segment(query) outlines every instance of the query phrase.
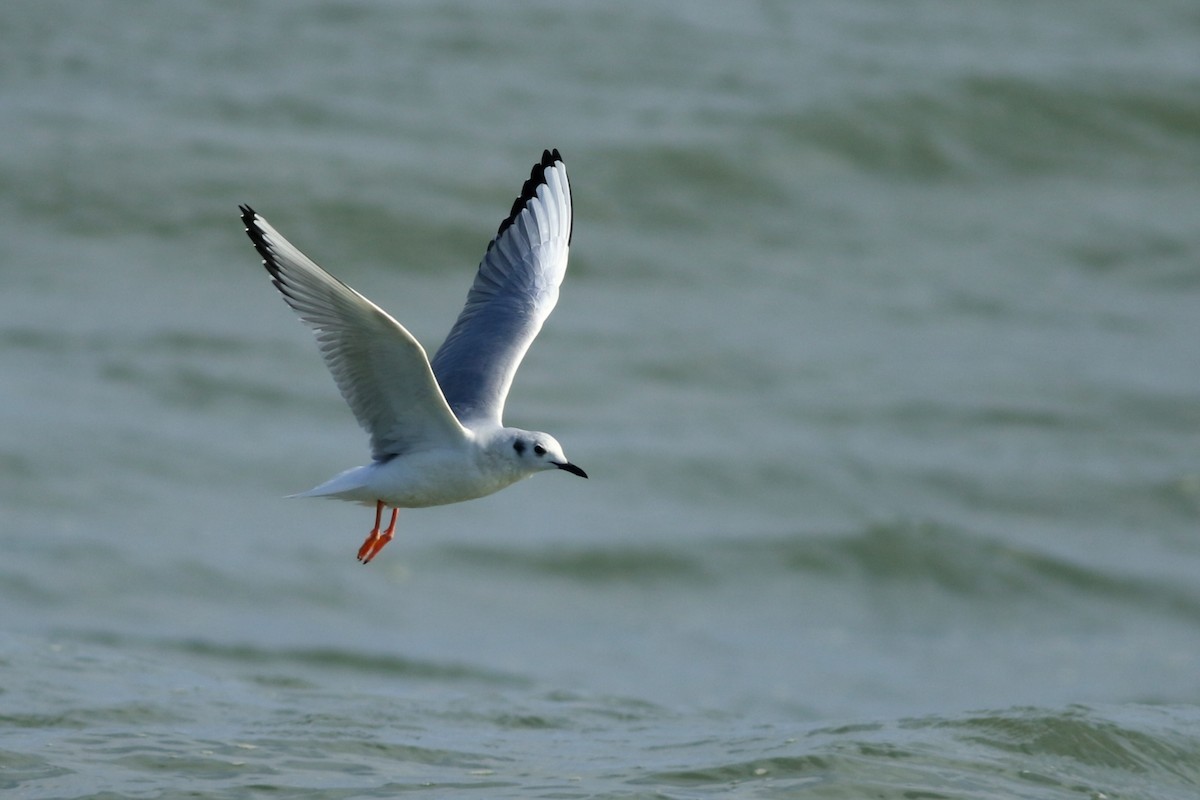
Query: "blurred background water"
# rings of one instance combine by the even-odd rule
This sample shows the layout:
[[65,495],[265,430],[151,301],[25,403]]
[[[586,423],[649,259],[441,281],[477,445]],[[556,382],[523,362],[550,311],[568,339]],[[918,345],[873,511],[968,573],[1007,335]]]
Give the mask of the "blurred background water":
[[[1200,8],[1194,2],[631,3],[297,2],[46,2],[0,5],[0,765],[4,797],[764,797],[1196,797],[1200,766]],[[272,290],[238,221],[237,203],[250,203],[314,258],[396,315],[432,350],[456,317],[481,252],[544,147],[561,148],[572,177],[577,222],[561,304],[527,357],[507,407],[509,423],[552,431],[592,480],[547,474],[472,504],[401,513],[400,536],[366,569],[353,560],[371,511],[345,504],[282,499],[366,458],[365,443],[304,330]]]

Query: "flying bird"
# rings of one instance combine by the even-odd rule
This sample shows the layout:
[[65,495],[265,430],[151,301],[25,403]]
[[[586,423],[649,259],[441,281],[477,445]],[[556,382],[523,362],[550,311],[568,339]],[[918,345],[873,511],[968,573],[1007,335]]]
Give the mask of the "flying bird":
[[[399,509],[450,504],[489,495],[537,472],[559,469],[587,479],[585,471],[568,460],[560,444],[550,434],[503,426],[505,400],[520,362],[555,305],[567,265],[572,229],[571,193],[565,165],[557,149],[544,152],[487,248],[459,317],[431,361],[417,339],[392,316],[309,259],[248,205],[239,206],[246,231],[283,298],[314,333],[318,346],[343,398],[370,439],[372,462],[343,472],[296,497],[330,497],[375,506],[375,523],[356,556],[365,565],[393,538]],[[381,531],[384,509],[392,509],[389,525]]]

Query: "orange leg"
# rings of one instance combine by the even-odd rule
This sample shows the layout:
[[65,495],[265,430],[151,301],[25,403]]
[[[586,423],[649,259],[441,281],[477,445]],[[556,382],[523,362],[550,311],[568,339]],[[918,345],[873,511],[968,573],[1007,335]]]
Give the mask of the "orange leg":
[[393,539],[399,509],[393,507],[389,527],[381,533],[380,528],[383,510],[385,506],[384,501],[378,500],[376,506],[375,524],[358,552],[357,558],[364,564],[369,563],[380,550]]

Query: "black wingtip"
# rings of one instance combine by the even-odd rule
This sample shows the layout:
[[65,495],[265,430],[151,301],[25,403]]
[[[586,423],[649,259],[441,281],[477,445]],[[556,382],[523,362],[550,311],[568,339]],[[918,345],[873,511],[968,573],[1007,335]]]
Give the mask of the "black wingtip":
[[278,268],[274,261],[270,246],[266,242],[263,232],[259,226],[255,224],[255,218],[258,214],[248,205],[242,203],[239,207],[246,232],[256,250],[262,258],[262,265],[273,278],[273,282],[282,292],[281,276]]
[[496,240],[512,225],[516,218],[524,209],[528,201],[536,196],[537,188],[546,183],[544,170],[563,160],[559,151],[556,147],[551,150],[544,150],[540,161],[532,167],[530,176],[524,183],[518,197],[514,200],[508,216],[501,222],[493,239],[489,246],[489,250]]

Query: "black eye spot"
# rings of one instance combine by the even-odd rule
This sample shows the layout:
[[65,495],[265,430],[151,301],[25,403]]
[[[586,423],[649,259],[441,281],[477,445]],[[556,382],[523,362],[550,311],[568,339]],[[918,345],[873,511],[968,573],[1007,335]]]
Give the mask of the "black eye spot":
[[533,447],[535,455],[540,457],[545,455],[547,451],[542,445],[538,444]]
[[516,440],[513,445],[513,449],[519,454],[523,454],[526,446],[524,442],[520,440]]

